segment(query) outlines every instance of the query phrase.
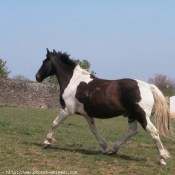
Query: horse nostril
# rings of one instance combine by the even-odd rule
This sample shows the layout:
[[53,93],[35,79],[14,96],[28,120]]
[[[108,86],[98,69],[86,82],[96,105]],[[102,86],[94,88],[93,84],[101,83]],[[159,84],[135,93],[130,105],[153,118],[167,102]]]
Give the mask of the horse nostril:
[[40,77],[40,74],[38,72],[35,76],[37,81],[39,81]]

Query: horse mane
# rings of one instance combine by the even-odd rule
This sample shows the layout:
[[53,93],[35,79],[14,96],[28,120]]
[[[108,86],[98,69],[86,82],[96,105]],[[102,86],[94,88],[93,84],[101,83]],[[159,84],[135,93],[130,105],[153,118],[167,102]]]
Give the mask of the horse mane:
[[75,68],[77,64],[75,63],[73,59],[70,58],[70,54],[69,56],[65,51],[64,53],[60,52],[56,52],[54,49],[53,52],[51,54],[58,58],[63,62],[68,65],[69,65],[73,68]]
[[[56,52],[54,49],[52,53],[51,51],[50,53],[61,60],[61,61],[70,66],[73,68],[75,68],[77,65],[74,60],[70,58],[70,54],[69,56],[65,51],[64,53],[60,52]],[[89,72],[87,70],[80,67],[82,69],[82,73],[87,75],[91,75],[91,77],[96,78],[96,77]]]

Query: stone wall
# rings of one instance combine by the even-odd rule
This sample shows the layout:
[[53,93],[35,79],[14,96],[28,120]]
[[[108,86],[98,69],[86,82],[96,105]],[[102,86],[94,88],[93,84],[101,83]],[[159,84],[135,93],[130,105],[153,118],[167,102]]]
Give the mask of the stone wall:
[[8,79],[1,79],[0,77],[0,106],[8,105],[9,106],[29,107],[36,108],[58,108],[59,106],[59,86],[54,84],[50,84],[40,83],[29,81],[16,80]]

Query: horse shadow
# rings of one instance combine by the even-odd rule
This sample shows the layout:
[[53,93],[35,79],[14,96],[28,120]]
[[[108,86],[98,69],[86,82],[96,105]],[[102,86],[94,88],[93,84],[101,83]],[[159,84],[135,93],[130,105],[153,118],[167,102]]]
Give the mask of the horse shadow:
[[129,161],[142,162],[147,162],[147,159],[145,158],[139,158],[133,157],[126,155],[118,153],[116,154],[101,154],[99,151],[95,150],[89,150],[85,149],[80,146],[76,145],[75,146],[67,145],[67,147],[63,148],[55,146],[51,146],[46,148],[43,148],[43,145],[39,143],[32,143],[32,145],[36,146],[44,150],[51,150],[60,151],[71,152],[71,153],[73,152],[82,154],[87,155],[99,155],[108,156],[112,158],[115,158]]

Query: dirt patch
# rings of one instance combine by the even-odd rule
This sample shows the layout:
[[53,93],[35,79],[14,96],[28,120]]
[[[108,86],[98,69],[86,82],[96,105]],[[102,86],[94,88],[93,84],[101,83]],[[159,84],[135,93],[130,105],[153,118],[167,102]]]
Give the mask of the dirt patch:
[[42,160],[37,164],[41,165],[45,165],[55,167],[56,165],[54,162],[48,159],[43,159],[45,160]]
[[[102,160],[103,161],[96,161],[96,163],[97,163],[100,168],[101,166],[100,170],[102,175],[106,175],[107,174],[112,175],[116,175],[121,169],[117,164],[117,163],[116,161],[116,165],[115,163],[110,163],[106,161]],[[117,158],[116,160],[117,161]]]

